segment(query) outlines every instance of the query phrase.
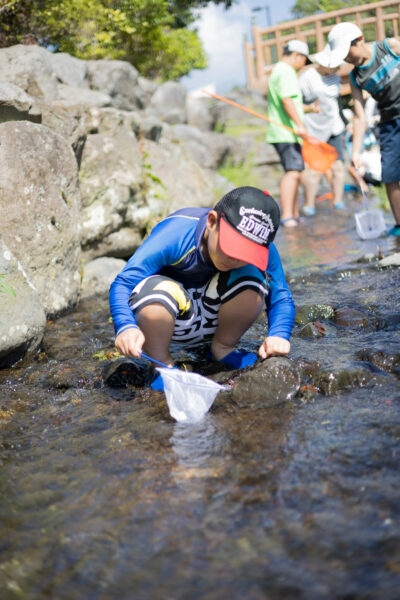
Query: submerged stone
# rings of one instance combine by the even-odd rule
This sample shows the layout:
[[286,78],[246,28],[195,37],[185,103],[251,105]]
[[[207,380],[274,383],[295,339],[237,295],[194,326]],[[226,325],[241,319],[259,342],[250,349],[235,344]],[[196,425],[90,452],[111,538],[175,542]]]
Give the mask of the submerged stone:
[[328,305],[320,304],[314,304],[312,305],[307,305],[296,309],[295,323],[302,325],[305,325],[310,322],[315,321],[319,319],[333,319],[335,315],[335,312],[332,306]]
[[299,336],[307,338],[320,338],[326,336],[326,330],[324,326],[318,321],[314,322],[311,322],[304,326],[299,332]]
[[277,405],[293,398],[300,387],[300,374],[295,364],[286,358],[280,357],[272,357],[259,363],[253,368],[242,375],[236,384],[232,389],[231,395],[234,401],[241,406],[252,407],[268,407]]

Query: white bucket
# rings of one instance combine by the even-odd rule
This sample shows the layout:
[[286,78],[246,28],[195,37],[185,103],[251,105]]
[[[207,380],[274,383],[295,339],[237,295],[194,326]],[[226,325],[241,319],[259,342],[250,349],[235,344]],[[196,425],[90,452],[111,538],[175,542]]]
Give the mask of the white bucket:
[[356,229],[359,235],[363,239],[373,239],[382,235],[386,228],[383,214],[380,209],[372,209],[355,213]]
[[160,373],[163,380],[165,393],[169,410],[172,417],[179,422],[193,423],[201,420],[211,407],[218,392],[227,388],[207,378],[196,373],[182,371],[177,369],[165,368],[156,368]]

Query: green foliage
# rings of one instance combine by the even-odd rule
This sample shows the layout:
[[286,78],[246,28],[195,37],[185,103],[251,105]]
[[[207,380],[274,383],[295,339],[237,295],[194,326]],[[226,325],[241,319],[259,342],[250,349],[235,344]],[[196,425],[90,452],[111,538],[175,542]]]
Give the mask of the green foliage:
[[0,33],[0,47],[36,39],[43,45],[52,47],[82,59],[121,59],[131,62],[142,75],[163,80],[179,78],[194,69],[204,69],[207,65],[206,58],[196,31],[187,27],[195,22],[194,9],[212,2],[230,7],[232,0],[5,0],[5,5],[0,10],[2,29]]
[[16,297],[16,294],[14,290],[5,280],[5,276],[4,274],[0,274],[0,294],[4,293],[11,297]]
[[362,4],[368,4],[376,1],[374,0],[364,0],[361,2],[358,0],[297,0],[293,7],[291,9],[291,13],[295,19],[300,17],[314,15],[320,13],[324,13],[354,6],[358,6]]

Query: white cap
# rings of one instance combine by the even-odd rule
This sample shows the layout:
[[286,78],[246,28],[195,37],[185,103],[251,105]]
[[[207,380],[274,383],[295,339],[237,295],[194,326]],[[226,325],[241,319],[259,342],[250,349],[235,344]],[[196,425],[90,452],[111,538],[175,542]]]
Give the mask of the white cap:
[[[323,65],[331,68],[335,68],[341,65],[348,54],[350,49],[351,42],[364,35],[357,25],[347,22],[337,24],[333,27],[328,36],[329,53],[328,54],[329,57],[328,64]],[[323,52],[327,49],[325,48]]]
[[317,63],[323,67],[330,68],[335,68],[330,66],[331,60],[331,52],[329,44],[327,44],[322,51],[317,53],[313,55],[311,55],[311,58],[313,62]]
[[295,40],[291,40],[285,45],[285,49],[286,49],[290,52],[297,52],[303,55],[307,58],[307,63],[311,62],[309,58],[309,51],[308,44],[305,42],[300,40],[294,39]]

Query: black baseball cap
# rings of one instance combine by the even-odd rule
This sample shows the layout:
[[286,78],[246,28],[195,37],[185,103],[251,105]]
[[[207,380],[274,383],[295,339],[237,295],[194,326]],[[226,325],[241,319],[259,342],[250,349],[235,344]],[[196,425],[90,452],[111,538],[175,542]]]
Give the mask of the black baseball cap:
[[247,186],[234,189],[226,194],[216,205],[213,209],[220,215],[219,238],[219,244],[222,251],[230,257],[252,264],[263,271],[267,269],[269,252],[268,246],[274,238],[280,223],[280,210],[278,205],[269,193],[254,187]]

